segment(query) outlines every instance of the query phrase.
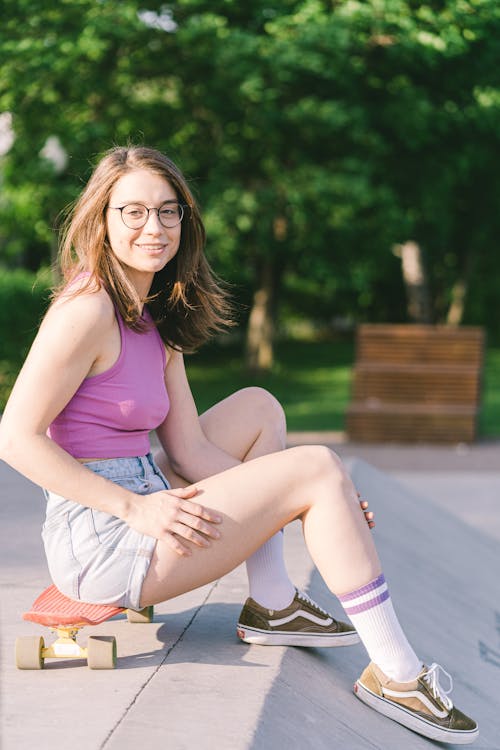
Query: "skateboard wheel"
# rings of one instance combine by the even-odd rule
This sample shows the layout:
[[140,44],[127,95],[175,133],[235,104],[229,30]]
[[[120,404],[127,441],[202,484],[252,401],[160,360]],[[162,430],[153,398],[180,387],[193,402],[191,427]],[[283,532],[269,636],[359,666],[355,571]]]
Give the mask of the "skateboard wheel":
[[43,637],[39,636],[25,636],[16,638],[15,647],[15,661],[18,669],[29,670],[41,670],[44,666],[43,650],[45,646]]
[[129,623],[150,623],[153,621],[154,613],[154,608],[152,605],[142,609],[138,611],[129,609],[127,611],[127,618]]
[[90,669],[113,669],[116,665],[116,640],[114,636],[89,636],[87,644],[87,664]]

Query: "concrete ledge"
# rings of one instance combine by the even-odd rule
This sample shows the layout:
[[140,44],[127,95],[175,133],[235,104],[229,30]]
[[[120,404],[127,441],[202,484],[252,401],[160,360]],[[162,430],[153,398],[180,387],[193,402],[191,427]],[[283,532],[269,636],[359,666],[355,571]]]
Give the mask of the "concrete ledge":
[[[436,745],[373,712],[353,697],[352,684],[368,661],[363,646],[340,649],[306,649],[247,647],[236,640],[235,625],[247,589],[243,565],[220,581],[157,607],[157,620],[150,625],[132,626],[120,619],[99,626],[100,632],[116,634],[119,646],[118,670],[94,673],[78,663],[53,663],[43,672],[20,672],[14,668],[13,643],[16,636],[42,631],[19,618],[49,579],[38,537],[44,502],[39,490],[0,463],[0,481],[5,499],[0,509],[1,534],[1,730],[3,750],[32,747],[55,750],[114,750],[154,744],[172,750],[269,750],[284,746],[292,750],[341,748],[345,750],[420,750]],[[500,702],[498,691],[500,656],[498,597],[498,543],[488,530],[488,514],[475,528],[457,512],[452,502],[446,507],[412,486],[412,475],[400,470],[397,480],[362,460],[345,458],[356,485],[376,513],[377,525],[374,533],[397,612],[417,652],[426,662],[439,661],[454,677],[453,701],[479,721],[481,730],[476,750],[498,750]],[[294,522],[286,530],[286,556],[292,579],[340,617],[343,611],[315,571],[303,543],[300,524]],[[438,493],[452,499],[465,478],[474,486],[474,474],[448,474]],[[500,475],[489,473],[476,504],[497,495]],[[433,472],[426,477],[432,485]]]

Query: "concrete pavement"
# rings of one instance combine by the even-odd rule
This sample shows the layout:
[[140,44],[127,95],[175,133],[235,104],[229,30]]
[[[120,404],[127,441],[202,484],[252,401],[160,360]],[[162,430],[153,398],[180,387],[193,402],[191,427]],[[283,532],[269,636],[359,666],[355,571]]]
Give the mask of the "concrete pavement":
[[[3,750],[24,748],[88,750],[130,748],[145,744],[169,749],[265,750],[287,745],[290,750],[338,748],[344,750],[417,750],[439,746],[389,721],[361,704],[352,693],[352,684],[368,661],[362,645],[343,649],[268,648],[242,645],[235,636],[235,624],[247,590],[243,565],[218,582],[156,607],[155,622],[149,625],[129,625],[122,616],[99,627],[99,632],[115,634],[118,641],[118,668],[113,671],[91,671],[80,662],[49,662],[42,672],[21,672],[14,667],[13,646],[16,635],[41,634],[45,630],[20,618],[49,579],[39,535],[44,503],[40,490],[0,462],[1,584],[1,734]],[[477,750],[500,750],[500,622],[498,542],[500,538],[500,446],[493,444],[454,448],[383,446],[353,446],[346,443],[331,443],[347,463],[356,485],[376,513],[375,538],[399,617],[418,654],[427,662],[438,661],[454,676],[453,701],[480,722],[481,735],[474,746]],[[286,558],[293,581],[340,618],[343,612],[316,572],[305,549],[298,522],[286,529]],[[326,442],[314,435],[309,442]]]

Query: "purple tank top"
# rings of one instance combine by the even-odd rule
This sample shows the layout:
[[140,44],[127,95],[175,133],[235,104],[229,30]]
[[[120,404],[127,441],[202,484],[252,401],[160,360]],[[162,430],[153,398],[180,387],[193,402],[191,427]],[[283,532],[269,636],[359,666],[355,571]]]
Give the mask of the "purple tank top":
[[[149,432],[159,426],[167,415],[170,405],[164,379],[166,360],[165,347],[157,330],[153,325],[144,333],[135,332],[125,325],[120,315],[116,311],[121,337],[121,350],[117,361],[106,371],[84,380],[72,398],[50,426],[48,432],[49,437],[75,458],[114,458],[142,456],[150,451]],[[152,324],[150,314],[145,310],[144,319]]]

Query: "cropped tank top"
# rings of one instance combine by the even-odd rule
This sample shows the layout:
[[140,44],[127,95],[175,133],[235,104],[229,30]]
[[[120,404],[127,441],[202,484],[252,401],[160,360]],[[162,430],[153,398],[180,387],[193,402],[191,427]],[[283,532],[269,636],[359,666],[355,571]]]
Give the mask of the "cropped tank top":
[[149,314],[145,308],[143,319],[152,325],[144,332],[136,332],[127,327],[116,310],[116,317],[120,328],[121,348],[118,359],[108,370],[85,379],[69,402],[49,426],[48,436],[75,458],[116,458],[146,455],[150,451],[149,432],[159,426],[168,414],[170,404],[164,380],[166,356],[163,342]]

